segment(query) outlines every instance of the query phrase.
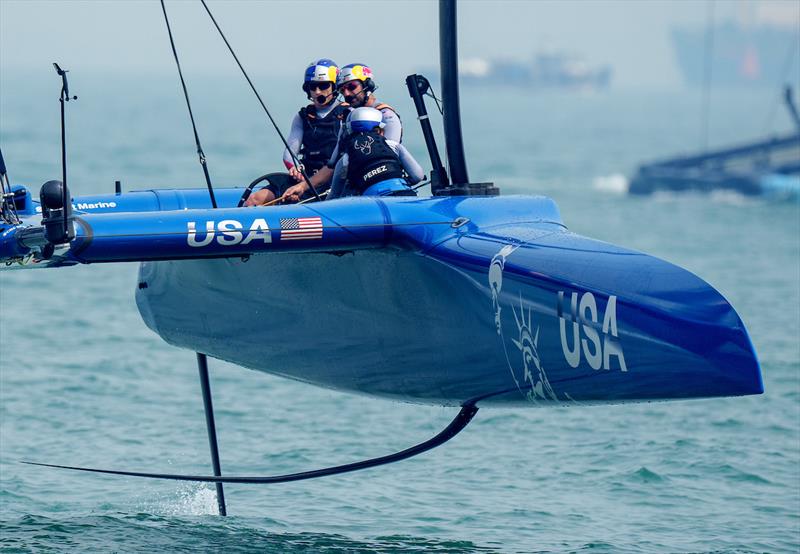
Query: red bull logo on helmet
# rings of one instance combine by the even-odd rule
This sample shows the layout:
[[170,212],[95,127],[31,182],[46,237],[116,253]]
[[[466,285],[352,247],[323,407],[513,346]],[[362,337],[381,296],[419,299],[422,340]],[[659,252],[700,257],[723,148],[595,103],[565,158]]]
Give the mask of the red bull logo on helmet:
[[342,69],[339,75],[339,84],[354,80],[364,81],[369,78],[373,78],[373,72],[369,67],[363,64],[351,64],[342,68]]

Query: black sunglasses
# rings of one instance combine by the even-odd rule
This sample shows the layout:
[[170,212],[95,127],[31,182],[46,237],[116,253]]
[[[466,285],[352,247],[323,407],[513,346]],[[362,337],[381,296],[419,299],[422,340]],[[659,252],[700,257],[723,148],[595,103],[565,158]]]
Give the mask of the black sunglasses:
[[317,90],[326,91],[332,88],[332,82],[312,82],[308,84],[308,90]]

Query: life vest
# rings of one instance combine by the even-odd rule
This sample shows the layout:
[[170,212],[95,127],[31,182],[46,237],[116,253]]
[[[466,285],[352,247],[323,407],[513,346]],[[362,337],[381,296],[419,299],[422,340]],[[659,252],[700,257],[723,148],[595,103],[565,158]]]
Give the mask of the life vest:
[[318,117],[316,107],[312,104],[301,108],[299,113],[303,126],[303,139],[299,153],[299,157],[310,175],[323,167],[328,161],[336,146],[340,129],[349,112],[347,104],[340,104],[335,107],[323,118]]
[[396,153],[387,143],[385,138],[379,133],[373,131],[353,133],[345,139],[345,151],[348,155],[348,167],[347,176],[350,188],[359,194],[372,185],[390,179],[404,177],[403,167]]
[[372,106],[373,108],[378,110],[389,109],[395,113],[398,117],[399,119],[399,115],[398,113],[391,105],[381,102],[374,106]]

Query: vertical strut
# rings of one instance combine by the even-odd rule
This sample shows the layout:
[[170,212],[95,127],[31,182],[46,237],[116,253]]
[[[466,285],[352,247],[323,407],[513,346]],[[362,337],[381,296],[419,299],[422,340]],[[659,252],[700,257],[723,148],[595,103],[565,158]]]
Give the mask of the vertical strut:
[[[215,476],[221,476],[221,470],[216,431],[209,377],[207,358],[205,354],[197,353],[197,361],[201,384],[208,437],[212,461],[213,471]],[[227,516],[223,487],[223,483],[215,483],[216,487],[219,515],[223,516]]]
[[465,185],[469,183],[464,149],[460,115],[458,72],[457,35],[457,15],[456,0],[439,0],[439,29],[440,61],[443,113],[443,121],[445,132],[446,151],[450,170],[450,179],[453,186]]

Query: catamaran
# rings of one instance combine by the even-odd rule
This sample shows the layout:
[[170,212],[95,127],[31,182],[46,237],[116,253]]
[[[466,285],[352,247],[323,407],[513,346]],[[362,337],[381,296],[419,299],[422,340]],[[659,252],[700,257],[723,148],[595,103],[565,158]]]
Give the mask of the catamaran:
[[[28,187],[9,185],[4,165],[0,257],[3,269],[57,268],[80,264],[140,262],[136,302],[144,322],[167,343],[197,352],[215,475],[182,475],[70,467],[86,471],[210,482],[217,484],[220,513],[225,513],[222,483],[275,483],[330,475],[401,460],[442,444],[466,426],[481,406],[527,407],[600,404],[748,395],[764,392],[759,363],[745,327],[733,307],[711,285],[684,269],[646,254],[570,233],[552,199],[539,196],[500,196],[494,184],[469,182],[460,127],[455,0],[440,0],[440,53],[444,126],[449,172],[440,160],[423,97],[430,87],[424,76],[410,75],[406,83],[416,106],[433,167],[430,197],[361,197],[254,208],[239,207],[256,184],[285,177],[275,174],[258,177],[250,187],[222,189],[165,189],[71,197],[68,190],[65,147],[62,179],[45,182],[36,200]],[[208,374],[207,356],[315,385],[400,401],[458,407],[460,411],[451,424],[434,438],[396,454],[330,468],[279,476],[247,477],[221,475]],[[62,113],[70,96],[65,72],[57,67],[62,78]],[[295,338],[313,334],[314,349]]]

